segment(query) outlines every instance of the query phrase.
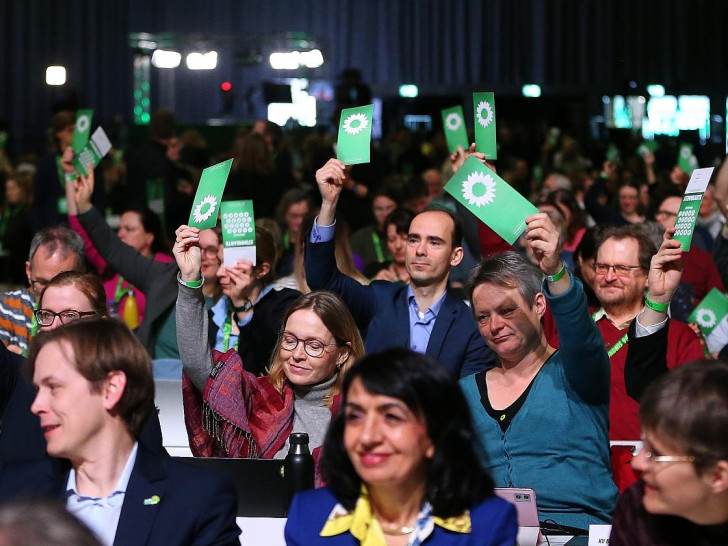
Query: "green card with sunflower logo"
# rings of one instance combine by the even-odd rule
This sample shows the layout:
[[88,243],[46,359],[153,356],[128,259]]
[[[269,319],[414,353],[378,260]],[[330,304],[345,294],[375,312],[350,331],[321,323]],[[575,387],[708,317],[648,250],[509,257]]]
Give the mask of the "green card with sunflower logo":
[[459,170],[452,177],[444,189],[511,245],[514,243],[526,228],[525,218],[540,211],[494,172],[482,163],[475,156],[470,156]]
[[694,170],[698,168],[698,164],[697,159],[693,153],[693,145],[689,143],[680,143],[677,161],[677,164],[686,174],[691,175]]
[[476,151],[484,153],[487,160],[497,159],[496,130],[496,124],[494,94],[493,92],[481,92],[473,94],[475,135]]
[[459,144],[463,149],[467,150],[469,146],[468,137],[464,119],[463,107],[459,105],[441,111],[444,132],[450,153],[455,153]]
[[728,297],[716,288],[712,288],[711,290],[692,312],[688,318],[688,322],[698,325],[705,338],[708,338],[716,327],[728,313]]
[[337,158],[346,165],[366,163],[370,162],[370,147],[373,116],[373,104],[354,108],[343,109],[341,115],[338,135],[337,150]]
[[93,110],[89,109],[81,109],[77,111],[72,141],[72,147],[74,154],[79,154],[89,141],[91,124],[93,117]]
[[229,159],[225,161],[204,169],[202,173],[194,200],[188,223],[189,226],[196,227],[202,230],[214,227],[217,223],[218,213],[227,179],[232,165],[233,159]]

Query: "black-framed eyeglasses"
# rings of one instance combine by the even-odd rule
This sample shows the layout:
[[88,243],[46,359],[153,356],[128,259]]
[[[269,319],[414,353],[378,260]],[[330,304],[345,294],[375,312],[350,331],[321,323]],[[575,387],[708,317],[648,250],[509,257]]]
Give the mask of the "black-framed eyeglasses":
[[280,345],[281,349],[292,352],[298,347],[299,343],[303,343],[306,354],[312,358],[316,358],[322,356],[327,346],[338,346],[338,343],[324,343],[320,340],[314,338],[304,339],[300,339],[290,332],[284,331],[278,334],[280,341]]
[[592,267],[596,274],[603,275],[607,275],[610,269],[613,269],[616,276],[625,278],[628,277],[633,269],[645,269],[640,265],[609,264],[594,262]]
[[85,317],[98,314],[94,311],[85,312],[71,309],[63,310],[57,313],[47,309],[37,309],[35,313],[36,320],[40,326],[51,326],[53,323],[56,317],[58,317],[63,325]]

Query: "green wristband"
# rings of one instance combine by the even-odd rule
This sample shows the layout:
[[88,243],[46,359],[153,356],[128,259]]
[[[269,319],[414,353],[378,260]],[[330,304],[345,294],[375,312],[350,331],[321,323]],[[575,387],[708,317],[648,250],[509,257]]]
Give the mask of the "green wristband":
[[657,312],[666,312],[668,309],[670,304],[669,302],[665,303],[658,303],[653,301],[649,297],[645,296],[645,306]]
[[190,281],[190,282],[182,280],[181,276],[181,272],[178,272],[177,279],[180,284],[189,288],[196,289],[200,288],[204,283],[204,276],[201,275],[200,279],[196,281]]
[[566,266],[562,260],[562,267],[556,274],[552,275],[546,275],[545,277],[547,281],[552,282],[556,282],[560,280],[566,273]]

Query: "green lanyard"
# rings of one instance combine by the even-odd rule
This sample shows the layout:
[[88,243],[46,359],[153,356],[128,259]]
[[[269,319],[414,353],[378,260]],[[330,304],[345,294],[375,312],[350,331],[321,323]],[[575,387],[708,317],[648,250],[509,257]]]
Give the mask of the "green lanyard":
[[286,231],[286,232],[283,236],[283,245],[285,250],[288,250],[290,246],[290,235],[288,231]]
[[123,297],[129,293],[133,288],[131,284],[125,288],[122,288],[125,279],[120,275],[116,286],[114,299],[116,304],[118,305]]
[[[627,343],[628,339],[628,335],[629,334],[625,333],[622,338],[617,341],[608,351],[608,357],[611,358],[615,354]],[[592,315],[592,319],[596,322],[596,318],[597,312]]]
[[[229,348],[230,339],[232,328],[232,319],[229,313],[223,326],[223,352],[227,352]],[[235,343],[234,348],[237,352],[239,343],[239,335]]]
[[380,238],[376,232],[377,231],[372,231],[371,236],[372,242],[374,246],[375,253],[376,253],[378,262],[384,262],[384,256],[382,250]]

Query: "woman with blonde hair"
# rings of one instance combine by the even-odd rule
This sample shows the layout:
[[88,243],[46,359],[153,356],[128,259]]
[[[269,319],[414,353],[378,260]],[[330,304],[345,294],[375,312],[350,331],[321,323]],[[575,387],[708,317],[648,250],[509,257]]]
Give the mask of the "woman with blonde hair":
[[178,230],[174,250],[180,269],[176,317],[179,348],[184,370],[183,380],[185,415],[192,451],[195,456],[283,458],[288,453],[288,439],[292,432],[306,432],[309,436],[309,444],[316,457],[332,415],[338,407],[342,377],[353,361],[364,353],[363,342],[349,310],[339,297],[329,292],[313,292],[297,299],[285,314],[267,374],[259,377],[246,371],[238,352],[231,348],[224,354],[210,348],[207,338],[208,320],[199,288],[203,283],[200,271],[199,230],[182,225]]

